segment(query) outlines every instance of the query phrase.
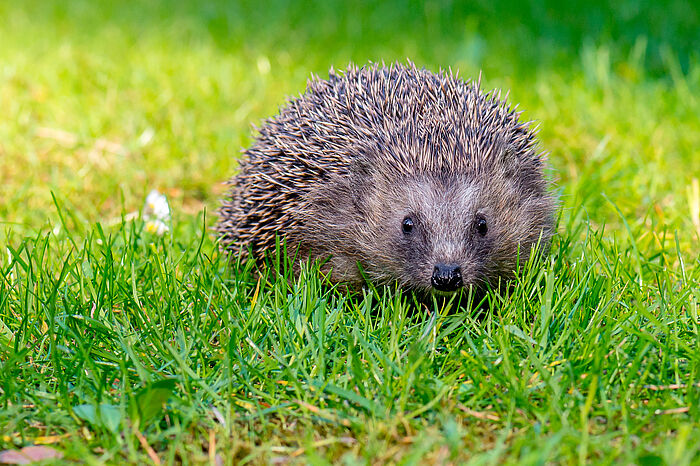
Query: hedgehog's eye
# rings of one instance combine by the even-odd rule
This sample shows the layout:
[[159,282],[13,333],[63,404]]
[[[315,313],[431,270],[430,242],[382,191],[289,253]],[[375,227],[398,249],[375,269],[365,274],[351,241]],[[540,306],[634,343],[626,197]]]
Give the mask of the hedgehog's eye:
[[404,234],[409,234],[413,230],[414,224],[414,223],[410,217],[407,217],[403,220],[402,225],[402,230]]
[[476,219],[475,226],[476,231],[482,236],[486,235],[488,230],[488,226],[486,220],[482,217],[480,217]]

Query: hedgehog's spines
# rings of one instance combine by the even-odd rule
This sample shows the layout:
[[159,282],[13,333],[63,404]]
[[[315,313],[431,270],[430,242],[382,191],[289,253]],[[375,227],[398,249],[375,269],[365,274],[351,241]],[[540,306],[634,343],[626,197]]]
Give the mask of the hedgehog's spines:
[[[455,176],[478,178],[521,165],[540,172],[547,154],[537,151],[535,136],[540,125],[518,121],[522,111],[508,103],[509,91],[494,90],[481,93],[482,72],[476,80],[464,80],[450,66],[433,73],[408,60],[404,63],[369,63],[361,67],[350,64],[344,69],[329,68],[327,80],[311,72],[306,92],[288,100],[275,117],[265,120],[255,131],[257,138],[247,150],[238,175],[232,179],[234,186],[221,208],[221,219],[216,228],[222,236],[222,245],[233,250],[250,248],[256,256],[271,248],[276,233],[283,233],[293,242],[303,243],[304,224],[320,214],[314,196],[327,185],[335,183],[345,189],[338,195],[350,195],[354,177],[365,183],[373,183],[372,176],[392,183],[437,173],[449,173]],[[357,166],[369,167],[360,178]],[[343,200],[324,194],[330,202]],[[341,220],[328,218],[329,226]]]

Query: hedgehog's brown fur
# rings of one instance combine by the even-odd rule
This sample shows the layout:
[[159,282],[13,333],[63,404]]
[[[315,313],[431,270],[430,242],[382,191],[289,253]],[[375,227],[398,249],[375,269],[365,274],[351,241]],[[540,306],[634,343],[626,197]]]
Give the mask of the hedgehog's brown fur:
[[[331,70],[327,81],[313,76],[304,95],[290,100],[277,116],[264,122],[254,143],[246,152],[238,175],[232,179],[233,188],[221,208],[217,230],[226,249],[247,255],[248,250],[258,259],[275,249],[276,235],[286,239],[289,250],[304,258],[327,259],[335,281],[363,283],[358,264],[375,283],[396,283],[415,290],[430,290],[436,264],[457,264],[464,285],[481,285],[512,277],[518,261],[525,261],[536,243],[545,249],[553,232],[554,200],[547,187],[544,155],[536,152],[534,131],[496,94],[481,94],[478,83],[466,82],[447,72],[433,73],[410,64],[372,65],[359,68],[351,65],[343,74]],[[408,234],[401,229],[406,217],[415,225]],[[474,225],[482,221],[489,226],[483,236]]]

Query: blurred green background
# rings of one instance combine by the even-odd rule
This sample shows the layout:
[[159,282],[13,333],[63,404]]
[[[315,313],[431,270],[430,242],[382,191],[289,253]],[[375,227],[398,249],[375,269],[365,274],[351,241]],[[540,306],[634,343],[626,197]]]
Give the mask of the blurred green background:
[[[148,455],[128,427],[138,418],[126,408],[152,380],[179,380],[164,420],[143,429],[148,441],[167,462],[213,463],[212,437],[220,443],[218,451],[250,461],[317,461],[318,452],[332,462],[413,461],[429,452],[436,463],[472,458],[476,463],[621,462],[640,464],[693,464],[698,455],[698,372],[698,289],[700,260],[700,3],[691,1],[644,2],[552,1],[217,2],[0,0],[0,329],[0,448],[16,449],[30,443],[51,442],[71,460],[144,463]],[[274,114],[287,96],[303,93],[308,77],[355,62],[408,60],[432,70],[450,67],[466,78],[482,77],[482,88],[510,90],[509,99],[540,127],[541,149],[548,151],[563,209],[551,256],[507,297],[493,296],[487,315],[477,322],[468,312],[436,319],[437,313],[407,319],[400,292],[372,305],[372,296],[354,305],[338,290],[325,290],[314,273],[293,284],[282,278],[269,283],[248,273],[231,273],[200,221],[205,208],[209,226],[241,153],[254,137],[253,125]],[[122,223],[123,215],[138,212],[152,188],[166,192],[173,211],[173,233],[153,243],[138,221]],[[84,414],[99,405],[111,408],[111,429]],[[332,420],[354,419],[352,428]],[[220,407],[228,423],[213,414]]]
[[510,100],[541,126],[542,148],[549,151],[563,201],[565,222],[589,219],[595,224],[623,225],[613,203],[638,227],[679,231],[684,248],[695,252],[700,229],[693,214],[693,178],[700,174],[699,94],[700,6],[688,1],[646,2],[555,2],[485,1],[285,2],[79,1],[0,2],[0,218],[5,228],[21,234],[54,228],[57,218],[50,191],[73,212],[75,223],[115,222],[121,213],[139,210],[148,191],[156,187],[167,194],[176,213],[191,214],[203,209],[215,210],[241,149],[251,142],[252,125],[275,113],[287,96],[301,93],[311,72],[326,77],[329,67],[343,68],[350,62],[410,60],[434,70],[450,67],[469,79],[482,76],[483,87],[510,89]]

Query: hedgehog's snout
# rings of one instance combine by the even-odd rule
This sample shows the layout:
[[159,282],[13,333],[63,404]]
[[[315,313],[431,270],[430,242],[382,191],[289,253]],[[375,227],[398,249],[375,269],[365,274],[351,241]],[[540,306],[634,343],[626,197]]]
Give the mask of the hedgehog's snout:
[[448,292],[455,291],[463,285],[462,275],[460,266],[453,264],[437,264],[434,268],[431,280],[431,284],[436,290]]

